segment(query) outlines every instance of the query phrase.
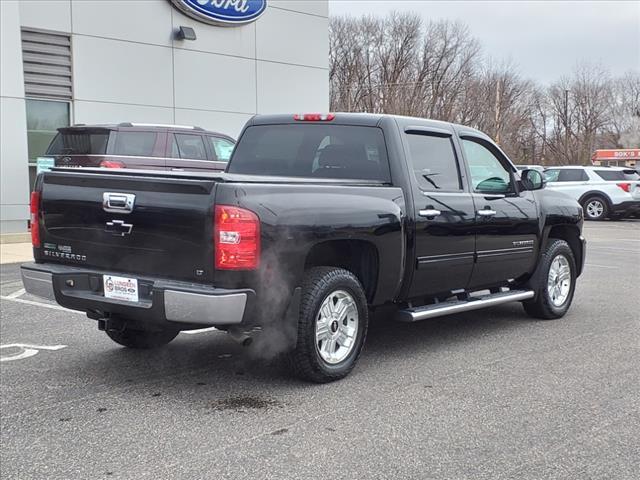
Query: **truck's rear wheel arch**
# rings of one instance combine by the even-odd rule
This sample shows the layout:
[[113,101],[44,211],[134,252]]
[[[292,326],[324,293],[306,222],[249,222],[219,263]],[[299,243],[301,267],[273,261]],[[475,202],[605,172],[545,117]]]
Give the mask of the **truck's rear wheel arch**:
[[369,304],[374,297],[378,278],[379,262],[378,250],[373,243],[362,240],[331,240],[314,245],[308,253],[305,262],[305,270],[319,266],[332,266],[346,269],[354,274],[360,282],[365,292]]
[[[542,251],[543,251],[549,243],[555,239],[561,239],[566,241],[569,245],[573,253],[578,270],[582,264],[582,257],[584,254],[582,247],[582,243],[580,239],[580,231],[578,227],[567,225],[557,225],[550,228],[548,235],[546,236]],[[578,275],[581,273],[579,270]]]

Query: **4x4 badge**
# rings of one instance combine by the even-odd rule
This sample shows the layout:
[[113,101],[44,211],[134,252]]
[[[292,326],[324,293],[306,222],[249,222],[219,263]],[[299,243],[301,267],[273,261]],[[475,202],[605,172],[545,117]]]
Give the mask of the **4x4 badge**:
[[133,226],[132,224],[125,223],[121,220],[113,220],[106,223],[106,227],[104,231],[110,233],[115,236],[123,236],[128,235],[131,233]]
[[512,243],[514,247],[526,247],[535,245],[533,240],[522,240],[520,241],[513,241]]

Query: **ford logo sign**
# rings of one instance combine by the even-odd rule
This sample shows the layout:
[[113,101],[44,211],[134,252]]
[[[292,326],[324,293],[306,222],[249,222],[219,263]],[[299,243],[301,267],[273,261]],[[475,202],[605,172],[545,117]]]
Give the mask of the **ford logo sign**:
[[245,24],[254,21],[262,15],[266,9],[267,4],[267,0],[170,0],[177,8],[187,15],[195,19],[206,23],[225,26],[229,26]]

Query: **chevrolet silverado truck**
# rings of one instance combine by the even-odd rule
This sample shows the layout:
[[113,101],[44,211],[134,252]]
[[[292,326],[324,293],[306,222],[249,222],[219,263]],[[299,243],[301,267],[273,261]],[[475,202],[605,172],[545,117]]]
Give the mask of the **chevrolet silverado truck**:
[[251,347],[283,352],[298,376],[318,383],[343,378],[352,370],[364,346],[371,311],[391,305],[395,321],[411,322],[513,302],[522,302],[526,314],[541,319],[561,318],[568,311],[585,259],[585,241],[582,235],[583,209],[573,198],[547,189],[541,173],[533,169],[519,172],[490,137],[469,127],[422,119],[385,115],[340,113],[333,114],[257,115],[246,124],[225,173],[206,173],[56,168],[39,176],[31,200],[31,228],[35,262],[22,266],[23,283],[29,293],[52,299],[64,307],[85,312],[113,341],[130,348],[154,348],[171,342],[180,331],[214,326],[242,341],[256,340]]

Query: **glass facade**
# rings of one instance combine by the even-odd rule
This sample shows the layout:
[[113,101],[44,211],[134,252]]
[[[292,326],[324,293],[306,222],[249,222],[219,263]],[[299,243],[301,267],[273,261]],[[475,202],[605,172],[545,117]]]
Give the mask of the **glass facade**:
[[36,164],[37,158],[44,155],[51,141],[57,133],[57,128],[70,125],[70,106],[69,102],[45,100],[26,99],[27,140],[28,146],[29,175],[31,188],[35,180],[36,172]]

